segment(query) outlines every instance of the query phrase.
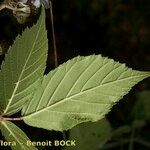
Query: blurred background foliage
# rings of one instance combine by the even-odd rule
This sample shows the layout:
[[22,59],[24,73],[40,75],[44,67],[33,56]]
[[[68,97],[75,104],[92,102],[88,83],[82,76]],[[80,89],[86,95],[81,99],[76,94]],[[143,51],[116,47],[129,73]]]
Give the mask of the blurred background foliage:
[[[55,32],[58,51],[58,58],[59,64],[64,62],[78,55],[102,54],[103,55],[111,58],[122,63],[126,63],[128,66],[139,70],[150,71],[150,0],[77,0],[53,0],[53,9],[55,28]],[[109,142],[104,145],[104,149],[119,150],[149,150],[150,148],[150,137],[150,97],[149,93],[150,85],[150,80],[146,79],[134,87],[129,94],[125,96],[121,102],[113,107],[112,111],[106,116],[111,125],[112,130],[113,130],[111,138],[108,138]],[[11,11],[7,10],[0,11],[0,45],[2,50],[6,51],[17,35],[23,31],[26,26],[31,26],[33,22],[35,22],[37,17],[30,18],[30,21],[22,25],[18,23],[12,15]],[[26,133],[34,140],[40,140],[37,138],[40,134],[41,140],[48,139],[62,139],[63,137],[60,133],[52,132],[48,133],[47,131],[32,128],[25,125],[20,125],[27,129]],[[48,32],[49,44],[49,54],[47,64],[47,72],[54,68],[54,60],[52,46],[52,38],[50,16],[49,10],[46,10],[47,14],[46,20]],[[51,149],[60,149],[60,147],[55,147]],[[66,135],[67,139],[69,136],[69,131]],[[5,57],[1,56],[1,60]]]
[[58,1],[60,0],[55,0],[54,3],[55,25],[55,29],[60,53],[65,54],[67,59],[75,55],[81,54],[86,55],[96,53],[100,53],[106,56],[112,57],[116,60],[127,63],[128,65],[137,69],[148,70],[150,69],[148,64],[150,61],[150,53],[149,49],[150,45],[149,39],[150,41],[150,23],[149,19],[150,15],[150,1],[148,0],[99,0],[71,0],[73,1],[66,0]]

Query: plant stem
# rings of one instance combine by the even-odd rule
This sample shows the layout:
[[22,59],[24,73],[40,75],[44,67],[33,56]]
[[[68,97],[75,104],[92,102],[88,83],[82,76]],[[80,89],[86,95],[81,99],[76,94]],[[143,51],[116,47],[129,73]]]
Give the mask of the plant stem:
[[132,126],[131,136],[130,137],[130,141],[129,145],[128,150],[133,150],[134,142],[134,138],[135,130]]
[[109,149],[121,146],[122,145],[128,144],[129,142],[128,138],[127,140],[123,140],[118,142],[114,142],[106,144],[102,149],[102,150]]
[[135,141],[138,143],[145,146],[150,148],[150,142],[146,141],[142,139],[139,138]]
[[19,121],[23,120],[23,117],[13,118],[4,117],[0,116],[0,122],[5,121]]
[[58,65],[58,57],[56,44],[56,40],[54,26],[54,21],[53,12],[52,1],[51,0],[49,1],[50,9],[50,14],[51,22],[52,36],[53,45],[54,55],[55,67],[59,66]]
[[[120,146],[123,145],[130,143],[132,141],[129,139],[121,139],[120,141],[116,142],[109,143],[105,145],[102,149],[103,150],[115,148]],[[144,146],[150,148],[150,142],[144,140],[140,138],[134,138],[133,141],[134,142]]]

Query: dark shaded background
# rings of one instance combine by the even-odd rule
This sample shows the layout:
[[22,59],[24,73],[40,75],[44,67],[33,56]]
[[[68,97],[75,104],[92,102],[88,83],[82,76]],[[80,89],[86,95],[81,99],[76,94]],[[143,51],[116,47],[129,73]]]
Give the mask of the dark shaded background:
[[[102,54],[122,63],[126,63],[128,66],[138,70],[150,71],[150,9],[150,0],[80,0],[53,0],[53,8],[55,27],[56,40],[57,44],[58,52],[58,60],[60,64],[78,55]],[[124,97],[124,100],[123,100],[113,108],[112,112],[107,116],[111,123],[114,128],[115,128],[124,124],[129,124],[133,121],[129,116],[132,109],[136,100],[135,95],[137,92],[150,89],[150,80],[146,79],[134,87],[128,95]],[[31,26],[32,22],[35,22],[36,17],[31,18],[29,22],[23,25],[18,24],[14,17],[12,16],[11,11],[3,10],[0,14],[0,42],[2,47],[5,52],[10,44],[12,44],[17,34],[22,32],[22,31],[27,25]],[[46,131],[37,129],[21,124],[26,129],[26,132],[33,140],[54,139],[62,138],[62,134],[54,132],[50,133]],[[46,10],[47,14],[46,22],[47,24],[49,43],[49,55],[47,63],[47,72],[54,68],[54,60],[52,46],[52,40],[50,16],[49,10]],[[150,141],[150,134],[149,121],[140,134],[147,135]],[[137,145],[136,150],[148,150],[147,148]],[[1,60],[4,58],[1,56]]]

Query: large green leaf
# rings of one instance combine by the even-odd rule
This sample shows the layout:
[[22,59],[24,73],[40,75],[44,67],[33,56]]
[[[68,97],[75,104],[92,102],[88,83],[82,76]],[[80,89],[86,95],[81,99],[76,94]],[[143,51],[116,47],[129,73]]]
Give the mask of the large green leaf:
[[69,140],[75,140],[76,147],[73,146],[71,147],[67,147],[63,150],[75,150],[73,149],[80,150],[97,150],[101,148],[102,148],[103,145],[110,139],[111,135],[111,127],[109,123],[106,119],[103,119],[99,121],[94,123],[89,122],[87,123],[83,123],[78,125],[70,130],[69,135]]
[[23,131],[18,127],[14,124],[9,121],[2,121],[0,125],[0,128],[2,133],[6,139],[8,143],[10,143],[12,149],[15,150],[36,150],[36,148],[32,146],[33,145],[28,146],[27,141],[31,141],[29,139]]
[[10,115],[15,113],[20,110],[25,101],[29,99],[32,92],[37,85],[36,82],[39,78],[43,76],[43,73],[45,69],[48,45],[47,44],[47,35],[45,27],[45,13],[42,9],[42,13],[36,25],[35,25],[30,29],[27,28],[23,33],[23,34],[18,36],[15,41],[13,45],[9,50],[9,52],[6,56],[5,60],[2,65],[1,67],[0,74],[0,111],[5,115]]
[[51,71],[48,75],[44,77],[42,85],[36,92],[32,100],[23,108],[22,113],[24,121],[28,124],[32,126],[39,127],[51,130],[51,129],[58,130],[62,131],[63,130],[69,129],[78,124],[82,122],[93,121],[97,121],[103,118],[110,110],[112,106],[126,94],[128,93],[132,86],[145,78],[150,76],[150,72],[142,72],[133,70],[127,67],[123,64],[116,62],[111,59],[106,58],[99,55],[93,55],[86,57],[77,57],[60,66],[53,71]]

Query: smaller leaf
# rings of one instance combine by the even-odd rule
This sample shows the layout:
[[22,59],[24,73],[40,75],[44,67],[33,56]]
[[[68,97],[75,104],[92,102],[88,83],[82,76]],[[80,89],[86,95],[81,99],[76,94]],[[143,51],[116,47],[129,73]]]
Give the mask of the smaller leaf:
[[47,52],[48,49],[47,34],[45,26],[45,11],[43,7],[39,20],[38,19],[37,24],[30,28],[26,28],[22,35],[17,36],[16,40],[13,44],[9,49],[9,53],[7,54],[5,58],[0,69],[0,110],[3,116],[4,115],[10,115],[14,114],[19,111],[22,107],[24,103],[25,103],[31,99],[31,95],[35,90],[38,86],[38,82],[37,81],[43,76],[46,64]]
[[11,146],[12,144],[11,148],[14,150],[37,150],[36,148],[31,145],[32,146],[28,146],[27,144],[27,141],[29,141],[29,139],[26,135],[21,129],[11,122],[9,121],[2,121],[0,127],[1,131],[5,138],[6,138],[7,142],[11,142]]
[[133,112],[132,113],[135,119],[144,120],[150,120],[150,91],[144,91],[142,92],[141,92],[137,94],[137,101],[133,109]]
[[106,119],[103,119],[99,121],[94,123],[89,122],[87,123],[83,123],[79,125],[78,125],[70,130],[70,135],[69,139],[71,140],[75,140],[76,142],[76,147],[66,147],[65,150],[70,150],[74,149],[81,150],[93,150],[91,149],[97,150],[98,148],[102,148],[102,147],[109,138],[110,138],[111,134],[111,127],[109,123]]

